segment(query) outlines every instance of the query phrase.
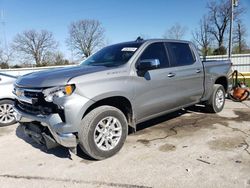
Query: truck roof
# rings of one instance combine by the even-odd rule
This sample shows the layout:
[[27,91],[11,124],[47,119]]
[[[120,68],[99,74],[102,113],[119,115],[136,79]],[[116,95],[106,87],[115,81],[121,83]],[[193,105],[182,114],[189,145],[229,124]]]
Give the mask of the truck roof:
[[192,42],[183,40],[167,39],[145,39],[147,40],[142,39],[140,40],[138,40],[125,42],[117,43],[120,44],[139,44],[137,43],[141,44],[146,43],[161,42],[171,42],[186,43],[190,43]]

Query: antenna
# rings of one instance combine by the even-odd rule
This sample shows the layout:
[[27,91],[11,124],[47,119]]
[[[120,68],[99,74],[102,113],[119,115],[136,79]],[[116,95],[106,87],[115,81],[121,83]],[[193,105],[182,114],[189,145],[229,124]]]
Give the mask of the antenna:
[[136,42],[140,42],[144,40],[144,39],[139,36],[138,36],[136,40]]

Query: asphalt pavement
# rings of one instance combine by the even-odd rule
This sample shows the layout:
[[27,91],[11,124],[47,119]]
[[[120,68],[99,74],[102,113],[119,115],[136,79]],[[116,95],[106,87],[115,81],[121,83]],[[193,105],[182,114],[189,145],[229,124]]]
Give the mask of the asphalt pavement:
[[130,188],[143,187],[228,187],[243,187],[250,188],[250,101],[239,103],[227,101],[224,110],[218,114],[207,114],[202,111],[202,107],[198,106],[179,111],[138,125],[138,132],[129,135],[125,144],[121,151],[113,157],[102,161],[94,161],[90,159],[81,152],[77,156],[70,153],[66,148],[61,147],[48,151],[34,142],[23,134],[18,124],[6,127],[0,127],[0,188],[19,187],[90,187],[98,187],[102,188],[111,187],[126,187]]

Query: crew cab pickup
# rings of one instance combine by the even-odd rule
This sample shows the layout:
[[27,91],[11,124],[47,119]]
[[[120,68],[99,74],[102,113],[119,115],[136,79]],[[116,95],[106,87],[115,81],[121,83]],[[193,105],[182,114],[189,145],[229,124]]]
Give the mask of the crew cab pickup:
[[199,103],[203,103],[209,112],[217,113],[223,109],[225,101],[225,93],[228,89],[228,76],[231,71],[231,61],[218,61],[202,62],[199,57],[196,48],[191,42],[175,40],[152,39],[150,40],[141,40],[116,44],[106,47],[95,53],[78,66],[67,68],[62,68],[32,73],[21,77],[15,83],[14,92],[16,96],[15,109],[17,118],[25,133],[41,144],[45,144],[50,149],[58,144],[66,147],[75,152],[78,145],[86,154],[95,159],[100,160],[110,157],[118,152],[122,147],[128,134],[129,126],[135,131],[137,124],[173,111]]

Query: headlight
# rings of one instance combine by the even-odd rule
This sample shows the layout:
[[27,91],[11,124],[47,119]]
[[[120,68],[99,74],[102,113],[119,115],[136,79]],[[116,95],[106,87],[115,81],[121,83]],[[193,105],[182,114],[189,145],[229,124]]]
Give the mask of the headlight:
[[44,89],[43,91],[44,97],[47,102],[52,102],[54,98],[58,98],[71,95],[73,92],[75,88],[75,86],[73,85],[65,85],[67,86],[51,87],[53,88]]

